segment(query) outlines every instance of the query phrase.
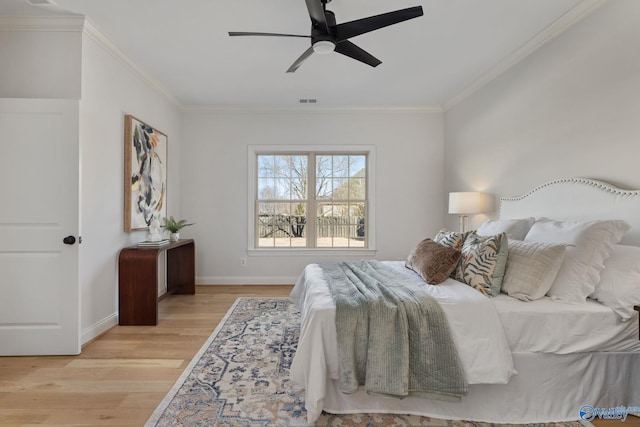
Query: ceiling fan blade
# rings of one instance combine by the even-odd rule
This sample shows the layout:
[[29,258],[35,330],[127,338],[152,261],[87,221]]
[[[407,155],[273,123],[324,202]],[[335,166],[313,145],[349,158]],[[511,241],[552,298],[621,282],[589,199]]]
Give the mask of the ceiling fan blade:
[[337,44],[335,48],[335,52],[339,53],[364,63],[373,67],[379,66],[382,62],[370,54],[349,41],[344,41]]
[[307,8],[314,28],[321,30],[325,34],[329,34],[329,30],[325,13],[325,10],[323,6],[322,0],[306,0]]
[[[339,24],[334,27],[336,40],[340,42],[355,36],[359,35],[421,16],[423,15],[423,10],[421,6],[418,6],[387,13]],[[312,0],[307,0],[308,3]]]
[[229,36],[263,36],[286,37],[292,37],[309,38],[312,36],[306,35],[300,35],[288,34],[274,33],[252,32],[228,32]]
[[309,47],[290,67],[287,71],[287,73],[292,73],[296,71],[305,60],[313,54],[313,47]]

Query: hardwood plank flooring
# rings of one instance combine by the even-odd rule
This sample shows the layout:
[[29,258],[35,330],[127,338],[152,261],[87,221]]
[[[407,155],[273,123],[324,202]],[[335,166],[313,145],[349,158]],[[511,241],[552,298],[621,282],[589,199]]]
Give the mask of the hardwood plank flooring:
[[[291,289],[291,285],[246,286],[197,286],[196,295],[172,295],[160,302],[159,321],[158,326],[117,326],[83,347],[82,355],[71,357],[60,356],[44,357],[0,357],[0,426],[142,426],[234,302],[239,296],[287,297]],[[616,420],[602,421],[598,420],[593,423],[598,427],[613,427],[621,422]],[[640,427],[640,418],[630,417],[622,426]]]
[[243,296],[287,297],[292,287],[288,285],[248,286],[197,286],[196,295],[170,295],[159,303],[159,324],[155,326],[116,326],[82,348],[82,355],[70,357],[61,356],[43,357],[0,357],[0,426],[142,426],[238,297]]

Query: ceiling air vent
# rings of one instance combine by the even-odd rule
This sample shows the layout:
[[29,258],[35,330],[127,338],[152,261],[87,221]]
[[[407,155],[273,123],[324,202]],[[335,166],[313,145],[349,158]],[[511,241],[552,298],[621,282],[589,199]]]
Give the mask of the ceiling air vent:
[[317,103],[317,99],[301,99],[300,98],[299,103],[304,104],[315,104]]

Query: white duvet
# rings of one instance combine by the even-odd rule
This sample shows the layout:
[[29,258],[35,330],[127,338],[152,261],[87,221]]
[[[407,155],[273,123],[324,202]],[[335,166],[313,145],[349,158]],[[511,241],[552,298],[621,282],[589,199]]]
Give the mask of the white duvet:
[[[501,323],[494,305],[491,300],[474,289],[451,278],[436,286],[427,284],[414,272],[404,267],[404,262],[391,262],[384,262],[399,273],[414,278],[425,286],[430,294],[439,302],[447,318],[467,380],[469,384],[507,384],[512,375],[516,374],[510,349]],[[291,378],[293,382],[304,389],[308,420],[311,424],[321,415],[326,389],[326,379],[339,379],[337,343],[335,324],[335,306],[319,265],[311,264],[306,267],[296,283],[289,297],[301,310],[301,329],[298,348],[291,367]]]
[[615,312],[598,302],[589,300],[582,304],[556,300],[546,297],[535,301],[524,302],[502,294],[491,299],[505,328],[505,333],[511,349],[513,353],[536,353],[569,354],[595,352],[640,352],[640,346],[638,321],[635,317],[627,321],[621,321]]

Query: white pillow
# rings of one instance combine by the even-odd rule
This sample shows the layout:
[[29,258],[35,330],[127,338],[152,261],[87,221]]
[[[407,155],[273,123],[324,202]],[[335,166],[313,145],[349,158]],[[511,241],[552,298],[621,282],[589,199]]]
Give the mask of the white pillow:
[[601,274],[601,280],[590,297],[599,301],[604,305],[610,308],[620,316],[621,320],[626,321],[630,319],[634,314],[634,305],[640,305],[640,247],[620,245],[615,245],[610,257],[605,262],[605,268]]
[[564,262],[548,294],[551,298],[568,301],[584,303],[586,299],[594,290],[596,285],[600,280],[600,273],[604,268],[604,262],[609,256],[614,247],[630,227],[624,220],[605,220],[585,222],[564,222],[547,219],[539,219],[533,225],[524,240],[529,241],[553,243],[564,243],[568,245]]
[[519,240],[509,240],[508,247],[509,251],[506,268],[502,284],[502,291],[515,298],[525,301],[531,301],[544,297],[551,287],[557,275],[565,256],[565,244],[560,244],[518,241]]
[[535,221],[535,218],[531,217],[530,218],[520,219],[490,220],[485,221],[477,230],[476,233],[481,236],[486,236],[497,235],[505,232],[510,238],[517,240],[523,240],[531,227]]

